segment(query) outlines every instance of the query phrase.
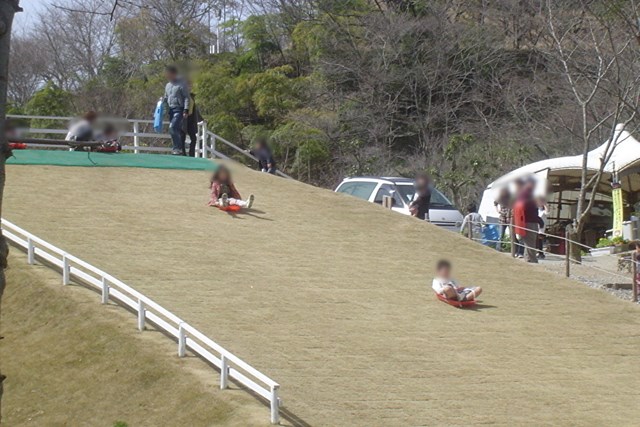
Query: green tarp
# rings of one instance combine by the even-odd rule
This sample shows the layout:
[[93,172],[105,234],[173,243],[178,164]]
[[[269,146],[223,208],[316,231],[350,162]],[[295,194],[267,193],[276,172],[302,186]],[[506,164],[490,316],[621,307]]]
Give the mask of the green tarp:
[[14,165],[45,165],[91,167],[123,167],[169,169],[198,170],[214,170],[216,166],[211,160],[190,157],[155,154],[107,153],[47,150],[14,150],[11,158],[7,160],[7,164]]

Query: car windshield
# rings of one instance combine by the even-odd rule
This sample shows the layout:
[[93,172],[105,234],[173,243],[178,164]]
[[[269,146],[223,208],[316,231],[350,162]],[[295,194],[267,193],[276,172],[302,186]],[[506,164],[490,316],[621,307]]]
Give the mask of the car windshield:
[[[432,188],[430,207],[453,207],[453,205],[441,192],[436,189]],[[398,184],[396,185],[403,199],[408,204],[412,201],[415,194],[415,188],[413,183],[407,183],[405,184]]]

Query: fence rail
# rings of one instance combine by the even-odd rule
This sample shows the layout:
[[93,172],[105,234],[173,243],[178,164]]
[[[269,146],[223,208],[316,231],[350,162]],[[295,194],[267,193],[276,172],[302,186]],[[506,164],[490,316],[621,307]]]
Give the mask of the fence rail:
[[62,284],[67,285],[72,281],[80,282],[98,291],[101,295],[101,302],[105,304],[112,300],[136,313],[138,330],[143,331],[147,322],[151,323],[166,334],[176,339],[178,344],[177,353],[179,357],[184,357],[188,349],[213,365],[220,370],[220,389],[226,389],[230,379],[238,382],[266,400],[270,405],[270,419],[272,424],[279,423],[279,410],[281,403],[279,396],[279,384],[215,342],[191,325],[154,301],[111,275],[76,257],[2,218],[1,223],[4,236],[16,246],[26,250],[27,262],[32,265],[39,259],[45,261],[53,267],[60,269],[62,276]]
[[[511,249],[511,257],[515,256],[515,247],[526,248],[525,244],[517,239],[512,238],[516,233],[516,229],[520,229],[544,237],[560,241],[564,241],[565,247],[564,261],[565,265],[565,277],[571,277],[571,264],[577,264],[611,276],[620,277],[628,280],[627,276],[600,268],[571,258],[572,246],[580,247],[589,251],[596,249],[569,238],[569,230],[566,232],[564,237],[555,235],[524,227],[517,227],[513,224],[507,225],[509,232],[509,242]],[[496,246],[503,244],[503,240],[492,240],[476,235],[474,228],[479,228],[488,225],[496,225],[483,222],[469,221],[465,236],[474,242]],[[632,275],[632,302],[638,302],[638,296],[640,285],[638,281],[637,267],[638,263],[635,252],[631,255]],[[535,251],[548,255],[559,255],[536,248]],[[619,254],[611,254],[616,256]]]
[[[136,154],[143,152],[171,152],[172,148],[168,146],[147,146],[142,144],[142,139],[148,139],[161,140],[170,143],[171,139],[170,135],[165,133],[142,132],[140,125],[153,125],[153,120],[127,119],[115,118],[110,121],[117,123],[125,123],[131,125],[131,131],[123,132],[120,136],[133,138],[133,145],[123,145],[123,150],[132,151]],[[209,130],[206,122],[198,123],[197,141],[189,141],[195,145],[195,157],[231,159],[217,149],[218,144],[222,144],[252,160],[257,161],[255,157],[245,150]],[[7,115],[8,118],[19,120],[29,120],[72,121],[74,117],[25,115]],[[55,135],[67,135],[68,129],[25,128],[21,131],[30,134]],[[291,179],[290,176],[278,170],[276,174],[282,177]],[[34,147],[49,147],[45,144],[29,144]],[[170,122],[163,122],[165,126]]]

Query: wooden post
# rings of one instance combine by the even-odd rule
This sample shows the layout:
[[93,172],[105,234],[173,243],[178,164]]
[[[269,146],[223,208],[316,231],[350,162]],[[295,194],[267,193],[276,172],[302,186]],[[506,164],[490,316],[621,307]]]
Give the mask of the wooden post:
[[468,224],[468,238],[471,240],[473,240],[473,224],[474,223],[470,222]]
[[570,267],[571,259],[570,261],[571,253],[570,228],[570,225],[569,227],[568,225],[565,231],[565,275],[566,277],[570,277]]

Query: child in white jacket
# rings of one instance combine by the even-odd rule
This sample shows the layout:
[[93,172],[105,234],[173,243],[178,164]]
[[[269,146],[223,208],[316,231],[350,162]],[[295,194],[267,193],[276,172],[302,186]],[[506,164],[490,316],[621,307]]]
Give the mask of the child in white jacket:
[[442,295],[451,300],[464,301],[471,301],[476,299],[482,292],[482,288],[478,287],[459,287],[456,281],[451,278],[451,271],[452,267],[450,262],[446,260],[439,260],[436,266],[436,276],[433,280],[432,285],[433,290],[438,294]]

